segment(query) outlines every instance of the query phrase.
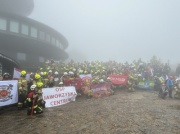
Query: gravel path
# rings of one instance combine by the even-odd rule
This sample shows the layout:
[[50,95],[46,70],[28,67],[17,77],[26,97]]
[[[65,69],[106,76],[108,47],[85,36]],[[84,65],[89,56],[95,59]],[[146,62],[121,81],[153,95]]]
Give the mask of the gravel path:
[[41,115],[35,116],[32,118],[26,115],[26,110],[19,111],[14,107],[10,107],[0,110],[0,129],[2,133],[9,134],[19,134],[23,133],[30,134],[180,134],[180,100],[171,99],[167,98],[165,100],[158,98],[157,92],[151,91],[138,90],[132,93],[125,91],[120,90],[116,90],[114,95],[107,97],[97,99],[93,98],[89,99],[83,96],[78,97],[75,102],[70,103],[62,106],[51,108],[45,109],[45,112]]

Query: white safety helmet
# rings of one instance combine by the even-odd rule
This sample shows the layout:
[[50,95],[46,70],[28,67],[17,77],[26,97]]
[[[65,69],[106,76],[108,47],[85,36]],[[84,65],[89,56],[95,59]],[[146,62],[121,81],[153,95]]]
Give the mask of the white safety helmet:
[[45,72],[40,72],[41,75],[45,74],[43,73]]
[[71,71],[68,73],[71,75],[75,74]]
[[66,72],[64,72],[64,75],[68,75],[68,73]]
[[178,82],[180,79],[178,78],[174,81]]
[[99,82],[102,83],[105,81],[102,79],[100,79]]
[[49,73],[52,73],[52,70],[49,70]]
[[57,71],[53,74],[58,75],[59,73]]
[[59,85],[63,85],[63,84],[62,80],[59,84]]
[[32,90],[30,91],[34,91],[36,87],[36,85],[31,85],[30,89]]

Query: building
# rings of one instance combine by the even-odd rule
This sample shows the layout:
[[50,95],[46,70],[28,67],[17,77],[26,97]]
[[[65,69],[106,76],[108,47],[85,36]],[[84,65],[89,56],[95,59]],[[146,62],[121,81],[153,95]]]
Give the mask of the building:
[[11,73],[13,72],[14,67],[16,67],[32,71],[38,68],[46,59],[63,60],[68,59],[68,54],[64,51],[68,46],[68,42],[66,38],[61,34],[55,30],[48,26],[42,23],[36,21],[27,17],[32,11],[34,7],[34,0],[0,0],[0,73],[7,71]]

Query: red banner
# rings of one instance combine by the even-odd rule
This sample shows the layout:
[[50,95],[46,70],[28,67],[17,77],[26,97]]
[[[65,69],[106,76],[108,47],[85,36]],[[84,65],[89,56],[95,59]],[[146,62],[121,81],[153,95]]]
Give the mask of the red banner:
[[100,97],[109,96],[111,94],[110,91],[110,85],[106,83],[102,83],[98,84],[92,85],[92,91],[93,89],[92,93],[93,97],[97,98]]
[[80,90],[82,85],[82,80],[79,78],[75,78],[70,82],[72,83],[71,86],[75,86],[76,91],[77,90]]
[[128,76],[124,76],[115,74],[111,74],[110,76],[109,74],[110,81],[111,79],[112,84],[122,85],[126,85],[128,81]]
[[82,89],[81,88],[82,84],[82,80],[79,78],[67,78],[69,79],[65,79],[64,82],[65,86],[74,86],[76,90]]

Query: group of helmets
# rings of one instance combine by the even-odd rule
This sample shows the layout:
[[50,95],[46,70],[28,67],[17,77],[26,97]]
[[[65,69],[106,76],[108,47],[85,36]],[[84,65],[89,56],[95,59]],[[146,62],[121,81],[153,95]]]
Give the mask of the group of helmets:
[[64,72],[63,75],[65,76],[70,75],[74,75],[74,72],[70,71],[68,72]]
[[[59,74],[58,71],[55,71],[54,74],[58,75]],[[53,71],[51,70],[49,70],[48,73],[53,73]]]
[[36,86],[35,84],[33,85],[31,85],[30,90],[33,91],[36,89],[34,88],[42,88],[43,84],[42,82],[37,82]]

